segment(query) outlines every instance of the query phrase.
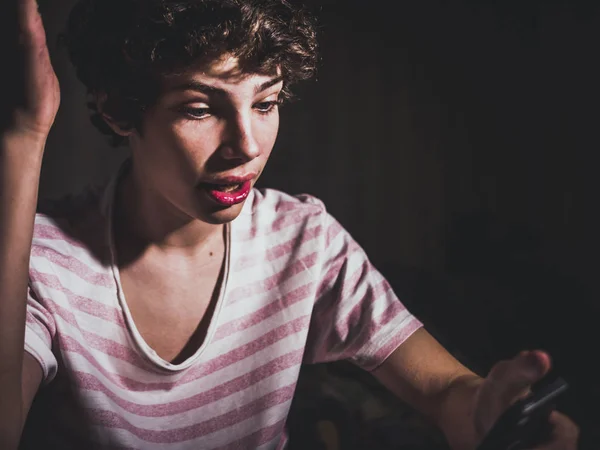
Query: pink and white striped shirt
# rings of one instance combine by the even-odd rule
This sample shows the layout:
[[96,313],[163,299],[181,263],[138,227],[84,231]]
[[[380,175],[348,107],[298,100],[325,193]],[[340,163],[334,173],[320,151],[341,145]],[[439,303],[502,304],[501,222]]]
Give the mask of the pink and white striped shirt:
[[102,195],[90,195],[73,199],[51,213],[37,214],[31,256],[25,348],[42,366],[45,379],[33,405],[24,434],[24,447],[67,449],[119,448],[136,449],[274,449],[285,447],[285,422],[294,392],[301,364],[346,359],[369,371],[374,369],[422,324],[402,306],[381,274],[373,268],[362,249],[327,211],[319,200],[307,195],[293,197],[274,190],[253,190],[239,217],[228,225],[225,274],[218,300],[204,343],[188,361],[175,365],[163,360],[144,342],[133,321],[122,292],[114,256],[110,224],[116,177]]

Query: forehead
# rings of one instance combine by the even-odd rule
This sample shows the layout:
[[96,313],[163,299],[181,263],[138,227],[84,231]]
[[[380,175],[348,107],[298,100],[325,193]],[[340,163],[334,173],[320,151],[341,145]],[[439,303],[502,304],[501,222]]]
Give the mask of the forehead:
[[233,94],[255,93],[282,82],[281,72],[278,68],[270,73],[257,73],[244,71],[236,58],[229,56],[224,56],[215,60],[191,65],[184,72],[168,75],[164,80],[165,91],[182,90],[195,90],[202,91],[207,94],[226,93]]

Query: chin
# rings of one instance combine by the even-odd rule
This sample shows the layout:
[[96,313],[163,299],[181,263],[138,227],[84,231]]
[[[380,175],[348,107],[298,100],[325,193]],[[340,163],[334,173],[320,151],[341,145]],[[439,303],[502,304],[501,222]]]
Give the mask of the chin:
[[216,225],[225,224],[230,222],[237,218],[241,212],[243,208],[244,202],[233,206],[221,208],[216,207],[211,211],[204,211],[200,214],[198,216],[199,219],[205,222]]

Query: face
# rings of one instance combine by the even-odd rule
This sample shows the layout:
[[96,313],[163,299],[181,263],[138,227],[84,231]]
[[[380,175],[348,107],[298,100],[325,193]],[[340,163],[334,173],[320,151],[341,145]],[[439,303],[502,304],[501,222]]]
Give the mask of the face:
[[133,132],[130,137],[135,177],[145,190],[150,190],[154,202],[185,218],[191,218],[214,224],[226,223],[237,217],[245,200],[264,168],[275,142],[279,125],[278,99],[284,83],[277,74],[270,75],[240,73],[235,58],[224,58],[211,64],[193,68],[183,75],[170,76],[166,79],[162,93],[153,107],[146,111],[141,133]]

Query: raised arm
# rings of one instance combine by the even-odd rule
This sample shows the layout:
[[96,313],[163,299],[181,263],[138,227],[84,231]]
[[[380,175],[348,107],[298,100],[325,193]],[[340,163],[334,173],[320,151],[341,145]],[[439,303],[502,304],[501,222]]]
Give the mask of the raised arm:
[[4,72],[9,78],[0,88],[2,101],[0,105],[0,449],[16,449],[27,413],[42,378],[42,372],[37,362],[24,352],[24,342],[29,261],[43,152],[48,134],[54,121],[60,100],[60,92],[57,79],[50,62],[44,29],[35,0],[9,0],[2,5],[4,10],[0,17],[0,28],[3,34],[0,44],[8,57],[5,62]]

